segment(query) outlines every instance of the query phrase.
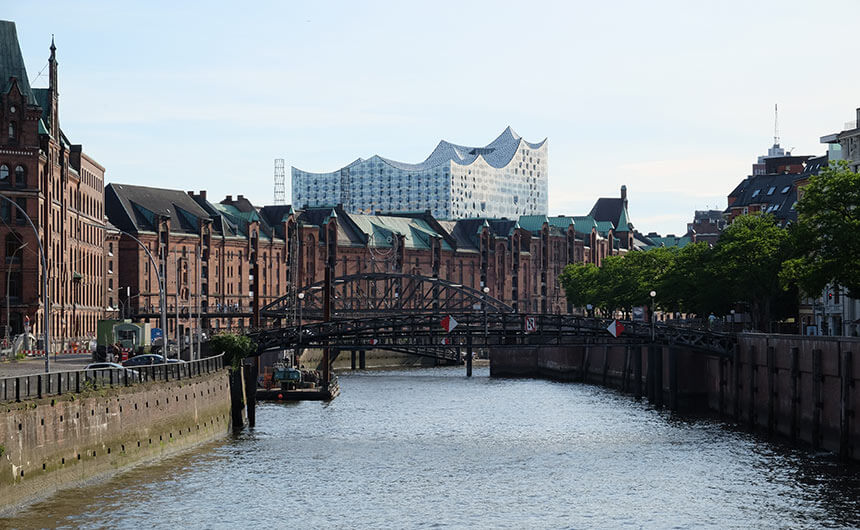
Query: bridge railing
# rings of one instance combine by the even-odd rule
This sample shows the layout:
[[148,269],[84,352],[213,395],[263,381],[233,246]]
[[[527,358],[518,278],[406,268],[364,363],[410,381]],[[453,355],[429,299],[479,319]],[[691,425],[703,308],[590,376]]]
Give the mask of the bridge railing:
[[[300,342],[302,347],[331,346],[352,349],[364,347],[391,348],[432,348],[440,350],[450,347],[461,347],[469,343],[475,348],[503,345],[565,344],[592,338],[629,342],[648,343],[653,339],[655,343],[666,345],[681,345],[722,354],[730,353],[733,339],[731,335],[669,325],[664,323],[622,322],[625,331],[616,339],[612,339],[607,329],[612,320],[561,314],[526,315],[513,313],[497,313],[485,314],[474,312],[446,315],[459,323],[449,332],[442,328],[442,314],[406,314],[332,320],[328,322],[303,324]],[[284,327],[275,329],[250,331],[249,335],[257,342],[261,350],[296,347],[299,342],[298,327]]]
[[106,388],[129,386],[156,381],[184,380],[219,371],[224,368],[223,354],[194,361],[159,364],[122,368],[106,368],[71,371],[61,371],[4,378],[0,379],[0,402],[11,402],[77,393]]

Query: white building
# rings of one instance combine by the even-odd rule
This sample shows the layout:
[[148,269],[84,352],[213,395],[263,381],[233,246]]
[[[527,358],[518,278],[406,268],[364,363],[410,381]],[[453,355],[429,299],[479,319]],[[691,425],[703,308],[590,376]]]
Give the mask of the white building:
[[484,147],[461,146],[442,140],[424,162],[416,164],[402,163],[376,155],[368,159],[359,159],[336,171],[328,173],[311,173],[292,167],[292,205],[300,207],[342,204],[349,213],[404,212],[429,211],[438,219],[457,219],[475,217],[516,218],[522,215],[546,215],[548,210],[547,191],[547,140],[537,143],[526,142],[508,126],[500,136]]

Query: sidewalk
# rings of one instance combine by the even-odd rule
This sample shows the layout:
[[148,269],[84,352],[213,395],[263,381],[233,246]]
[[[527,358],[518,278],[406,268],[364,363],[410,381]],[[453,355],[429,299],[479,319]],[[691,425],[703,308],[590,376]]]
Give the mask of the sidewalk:
[[[45,359],[43,355],[39,357],[28,357],[24,359],[15,361],[6,361],[0,362],[0,378],[39,374],[45,372]],[[71,371],[83,369],[87,365],[91,363],[91,354],[87,353],[85,354],[60,354],[56,356],[51,355],[50,362],[50,368],[51,372],[64,371]]]

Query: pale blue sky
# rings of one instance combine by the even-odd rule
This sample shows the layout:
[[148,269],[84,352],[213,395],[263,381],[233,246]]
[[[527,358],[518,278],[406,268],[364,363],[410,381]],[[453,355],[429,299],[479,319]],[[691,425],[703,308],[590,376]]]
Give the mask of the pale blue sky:
[[762,1],[410,2],[25,2],[3,0],[2,18],[16,22],[29,75],[35,86],[46,86],[47,76],[34,80],[46,63],[51,34],[55,34],[60,66],[61,123],[66,134],[106,167],[109,181],[191,190],[207,189],[212,200],[242,193],[258,204],[272,203],[273,158],[309,171],[331,171],[357,158],[376,154],[408,162],[421,162],[441,138],[468,145],[485,145],[509,125],[531,142],[549,137],[550,214],[585,214],[598,196],[616,196],[622,183],[628,186],[632,222],[643,232],[682,233],[695,209],[725,208],[727,194],[773,142],[773,103],[779,103],[781,143],[798,154],[823,154],[819,136],[839,131],[860,105],[855,53],[860,1]]

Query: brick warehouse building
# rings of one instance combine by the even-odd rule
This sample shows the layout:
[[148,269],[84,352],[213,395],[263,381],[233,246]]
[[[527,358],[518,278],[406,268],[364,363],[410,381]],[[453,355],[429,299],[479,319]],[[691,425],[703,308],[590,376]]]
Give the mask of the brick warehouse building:
[[[0,193],[16,202],[32,220],[45,251],[50,271],[48,288],[50,297],[52,334],[57,337],[90,336],[95,334],[97,320],[104,317],[104,236],[103,187],[105,169],[82,151],[81,145],[72,144],[59,124],[58,66],[54,42],[50,47],[48,88],[30,88],[14,22],[0,21],[0,189]],[[3,324],[10,323],[12,334],[21,332],[23,318],[27,317],[33,325],[33,333],[42,333],[41,270],[36,235],[22,216],[5,201],[0,201],[0,239],[3,243],[4,257],[0,271],[9,281],[8,292],[4,281],[1,288],[10,305],[9,315],[3,310]]]
[[[324,265],[332,252],[335,276],[388,271],[439,277],[476,289],[488,286],[492,295],[523,311],[565,312],[569,309],[557,278],[566,263],[589,262],[599,265],[606,256],[627,252],[632,225],[628,221],[625,189],[621,199],[601,199],[593,212],[613,218],[524,216],[517,220],[493,219],[436,220],[430,213],[377,215],[351,214],[340,206],[308,208],[297,211],[288,206],[254,207],[242,194],[212,204],[204,191],[196,193],[111,183],[105,190],[106,212],[112,225],[139,238],[160,264],[167,255],[166,278],[170,337],[185,337],[189,329],[211,330],[252,326],[254,310],[290,292],[291,283],[303,287],[324,279]],[[157,270],[137,243],[125,235],[118,241],[118,304],[128,309],[124,313],[159,327]],[[623,230],[616,230],[615,221],[628,224]]]

